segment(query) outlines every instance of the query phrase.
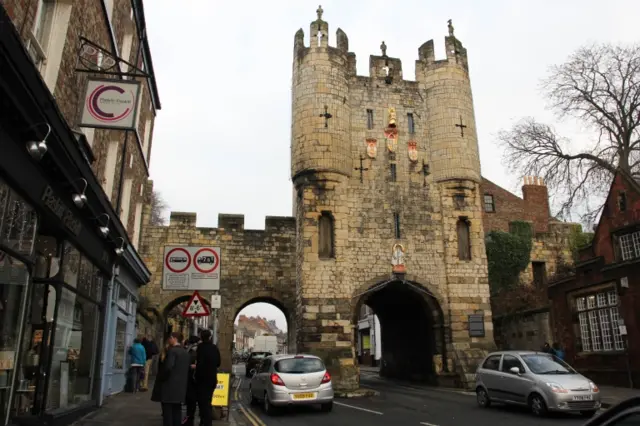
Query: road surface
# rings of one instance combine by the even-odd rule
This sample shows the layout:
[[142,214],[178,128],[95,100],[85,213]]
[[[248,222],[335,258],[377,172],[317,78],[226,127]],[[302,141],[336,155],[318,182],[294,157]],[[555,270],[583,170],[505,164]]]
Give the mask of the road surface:
[[248,380],[244,376],[243,365],[233,367],[238,379],[234,384],[237,388],[238,408],[244,415],[245,425],[254,426],[304,425],[309,426],[352,426],[356,425],[377,426],[399,425],[430,426],[494,426],[498,425],[537,426],[553,426],[558,425],[569,426],[582,425],[586,420],[578,416],[570,415],[553,415],[548,418],[536,418],[525,409],[499,406],[483,409],[477,406],[474,395],[457,391],[398,384],[380,378],[374,373],[361,373],[361,386],[378,390],[381,395],[369,398],[345,399],[336,399],[332,413],[322,413],[316,407],[306,408],[302,407],[282,410],[278,415],[271,417],[265,415],[261,408],[249,405]]

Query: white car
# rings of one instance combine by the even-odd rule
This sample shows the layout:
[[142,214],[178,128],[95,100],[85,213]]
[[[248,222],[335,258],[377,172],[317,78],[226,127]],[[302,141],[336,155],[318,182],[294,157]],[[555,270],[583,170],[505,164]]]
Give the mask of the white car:
[[313,355],[292,355],[278,355],[266,357],[257,369],[251,370],[250,393],[252,403],[257,404],[261,402],[267,415],[272,415],[278,407],[294,405],[320,405],[322,412],[331,412],[333,405],[334,393],[330,375],[321,359]]

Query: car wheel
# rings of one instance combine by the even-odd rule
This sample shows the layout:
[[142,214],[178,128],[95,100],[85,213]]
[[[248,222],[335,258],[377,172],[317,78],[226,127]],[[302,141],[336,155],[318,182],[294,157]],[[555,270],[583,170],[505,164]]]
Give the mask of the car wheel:
[[327,413],[332,411],[333,406],[333,402],[332,401],[330,402],[321,404],[321,411]]
[[580,414],[584,417],[589,418],[594,416],[597,412],[597,410],[590,410],[586,411],[580,411]]
[[252,390],[251,385],[249,389],[250,395],[250,404],[252,405],[256,405],[260,402],[258,400],[253,393]]
[[539,416],[537,417],[542,417],[546,415],[548,410],[545,402],[542,396],[538,394],[532,394],[529,399],[529,404],[530,408],[534,415]]
[[476,393],[477,401],[478,405],[483,408],[487,408],[491,406],[491,401],[485,389],[481,387],[480,387],[476,389]]
[[276,408],[270,403],[269,398],[267,393],[265,391],[263,405],[265,414],[269,415],[270,416],[275,414]]

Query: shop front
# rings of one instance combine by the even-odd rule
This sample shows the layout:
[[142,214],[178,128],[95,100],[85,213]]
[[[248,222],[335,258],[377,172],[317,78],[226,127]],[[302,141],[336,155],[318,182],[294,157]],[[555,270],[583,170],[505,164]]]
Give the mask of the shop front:
[[[109,396],[124,391],[127,379],[127,373],[131,362],[128,356],[128,350],[137,334],[141,334],[136,321],[138,308],[139,286],[149,280],[150,274],[143,263],[130,262],[137,268],[118,268],[117,273],[109,290],[106,332],[104,338],[104,373],[102,396]],[[136,260],[131,248],[128,254],[132,255],[130,260]]]
[[84,138],[71,130],[59,111],[56,103],[23,46],[15,28],[0,4],[0,425],[67,424],[98,406],[102,386],[101,367],[110,282],[117,264],[129,265],[130,260],[129,238],[91,169],[92,153]]

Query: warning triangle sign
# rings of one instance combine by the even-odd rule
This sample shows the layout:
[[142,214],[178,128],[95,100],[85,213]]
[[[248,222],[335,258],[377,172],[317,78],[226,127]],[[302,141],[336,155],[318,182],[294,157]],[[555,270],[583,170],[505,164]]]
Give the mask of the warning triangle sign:
[[197,291],[195,291],[186,306],[182,314],[183,317],[198,317],[211,315],[209,309]]

